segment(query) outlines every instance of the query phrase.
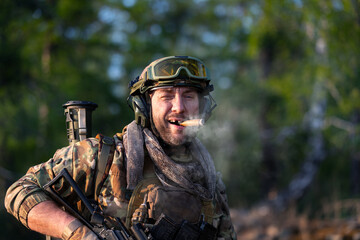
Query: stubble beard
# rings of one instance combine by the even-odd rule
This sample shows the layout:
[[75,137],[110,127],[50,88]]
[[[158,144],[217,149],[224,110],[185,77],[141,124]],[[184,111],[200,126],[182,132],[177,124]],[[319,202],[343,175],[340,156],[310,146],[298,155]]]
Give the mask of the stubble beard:
[[194,132],[190,132],[185,129],[181,137],[176,134],[174,134],[169,131],[166,130],[169,130],[164,128],[162,129],[157,129],[158,132],[163,142],[171,146],[179,146],[184,145],[191,142],[196,135]]
[[191,142],[191,137],[185,134],[182,136],[177,136],[166,130],[163,129],[159,131],[159,134],[162,140],[167,144],[171,146],[180,146],[185,144],[189,142]]

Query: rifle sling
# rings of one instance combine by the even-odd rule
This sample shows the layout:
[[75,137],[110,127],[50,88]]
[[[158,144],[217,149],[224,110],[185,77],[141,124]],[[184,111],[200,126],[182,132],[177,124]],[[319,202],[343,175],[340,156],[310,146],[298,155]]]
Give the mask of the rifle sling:
[[96,169],[95,176],[96,176],[95,183],[94,200],[97,201],[104,181],[108,174],[108,171],[106,171],[107,166],[109,166],[112,164],[108,164],[109,158],[110,156],[110,160],[112,163],[113,155],[114,151],[111,151],[113,147],[115,147],[113,138],[105,136],[98,134],[97,137],[99,140],[99,149],[98,160],[96,165]]

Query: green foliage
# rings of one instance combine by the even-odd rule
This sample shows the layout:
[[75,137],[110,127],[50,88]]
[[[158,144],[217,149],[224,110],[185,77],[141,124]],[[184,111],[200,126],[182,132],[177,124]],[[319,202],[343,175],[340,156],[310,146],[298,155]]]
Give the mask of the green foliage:
[[[351,165],[358,160],[359,138],[360,80],[360,36],[359,13],[353,1],[325,0],[234,1],[206,0],[180,1],[151,0],[95,1],[40,1],[36,0],[22,1],[1,0],[0,8],[0,166],[22,175],[30,166],[47,160],[59,148],[67,144],[62,104],[69,100],[86,100],[96,102],[100,107],[93,113],[94,131],[110,135],[120,131],[133,118],[126,102],[128,82],[138,75],[145,66],[155,58],[170,55],[190,55],[203,59],[211,70],[218,105],[207,125],[199,135],[209,148],[226,183],[231,206],[248,206],[266,197],[268,193],[281,191],[300,169],[312,147],[309,141],[313,133],[309,125],[309,114],[317,99],[326,102],[325,115],[320,123],[325,155],[316,178],[306,194],[299,202],[300,209],[318,205],[327,196],[343,198],[359,195],[353,188],[356,171],[350,172]],[[321,86],[324,95],[316,93],[316,86]],[[273,161],[266,166],[265,161]]]

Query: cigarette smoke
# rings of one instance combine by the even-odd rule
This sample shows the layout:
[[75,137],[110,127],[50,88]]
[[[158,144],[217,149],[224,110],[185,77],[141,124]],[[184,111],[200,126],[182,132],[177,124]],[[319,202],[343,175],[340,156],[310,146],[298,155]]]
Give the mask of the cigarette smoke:
[[235,147],[234,144],[235,143],[234,138],[233,129],[232,125],[230,121],[213,121],[209,120],[203,126],[197,127],[198,133],[197,131],[197,136],[204,144],[207,148],[211,154],[214,160],[216,167],[218,172],[219,171],[224,175],[228,175],[230,165],[228,159],[231,159],[234,154]]

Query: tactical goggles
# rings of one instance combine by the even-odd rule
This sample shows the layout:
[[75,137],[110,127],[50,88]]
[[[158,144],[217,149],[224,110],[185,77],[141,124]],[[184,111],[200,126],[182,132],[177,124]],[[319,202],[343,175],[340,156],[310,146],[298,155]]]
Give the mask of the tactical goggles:
[[171,79],[178,78],[183,76],[187,76],[189,78],[203,80],[210,80],[209,72],[203,63],[198,59],[192,57],[184,56],[171,56],[173,57],[168,57],[160,59],[149,66],[147,70],[147,76],[145,76],[145,80],[153,80],[157,81],[165,79]]
[[160,59],[152,63],[144,70],[139,79],[141,83],[140,93],[144,93],[150,89],[166,86],[185,86],[194,87],[199,89],[203,92],[209,92],[213,90],[213,86],[209,85],[210,79],[210,75],[208,70],[205,66],[203,62],[196,58],[191,57],[187,56],[172,56]]

